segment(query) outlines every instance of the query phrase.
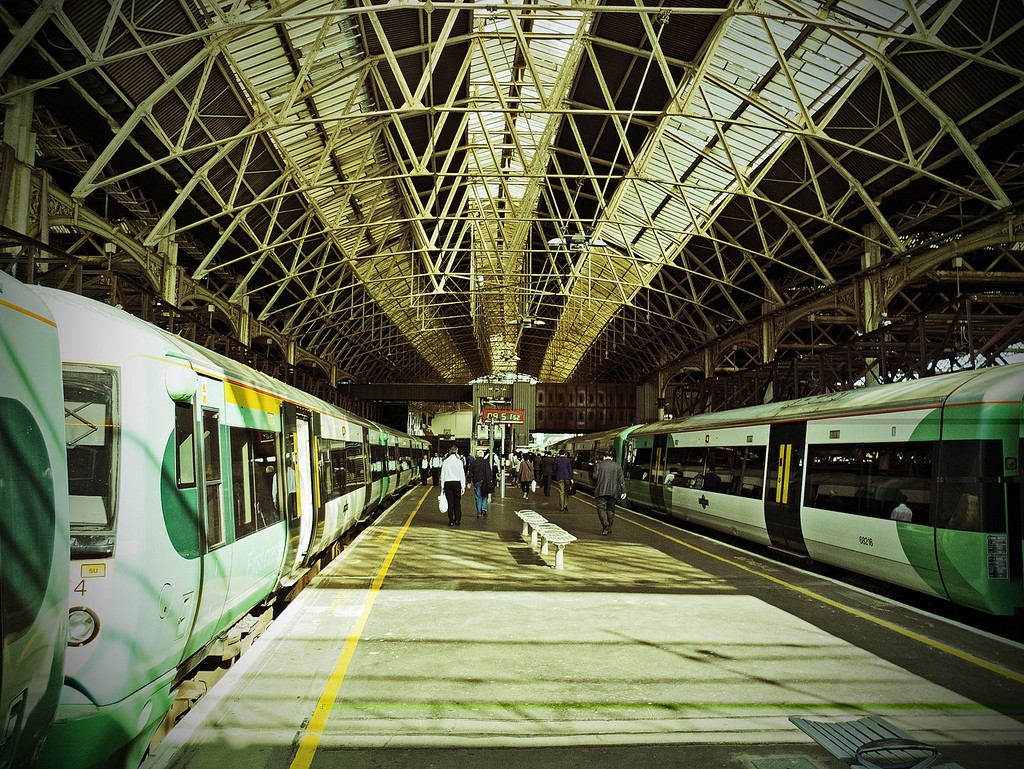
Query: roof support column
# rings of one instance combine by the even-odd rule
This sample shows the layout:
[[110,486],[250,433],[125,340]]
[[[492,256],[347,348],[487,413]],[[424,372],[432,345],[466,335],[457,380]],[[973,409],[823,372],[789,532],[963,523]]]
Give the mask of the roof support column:
[[[881,326],[885,315],[885,297],[882,282],[882,272],[878,267],[881,261],[881,249],[879,239],[882,230],[876,222],[870,222],[865,227],[865,248],[861,261],[861,267],[864,274],[861,286],[861,331],[866,334],[873,332]],[[870,386],[884,382],[884,372],[880,369],[884,362],[876,358],[865,358],[866,385]]]
[[771,300],[766,300],[762,306],[762,318],[759,341],[761,362],[766,364],[774,361],[776,357],[779,330],[774,319],[773,310],[779,305]]
[[[239,314],[238,337],[239,341],[247,347],[251,347],[252,339],[253,318],[249,310],[249,295],[243,295],[241,302],[241,310]],[[336,378],[332,383],[332,387],[336,382]]]
[[179,306],[179,293],[180,279],[178,263],[178,243],[173,233],[175,229],[174,220],[169,220],[164,233],[160,235],[156,243],[156,251],[160,255],[162,272],[159,284],[162,299],[174,306]]
[[[8,186],[4,189],[5,207],[1,212],[3,225],[26,235],[33,235],[30,227],[31,217],[32,179],[35,162],[36,137],[30,128],[34,104],[34,93],[26,88],[6,104],[3,123],[3,142],[14,148],[14,156],[2,181]],[[20,78],[12,77],[7,80],[8,90],[16,91],[24,83]],[[28,272],[34,272],[34,259],[32,254],[25,254]],[[18,275],[23,281],[34,282],[34,275]],[[49,235],[43,232],[44,239]]]

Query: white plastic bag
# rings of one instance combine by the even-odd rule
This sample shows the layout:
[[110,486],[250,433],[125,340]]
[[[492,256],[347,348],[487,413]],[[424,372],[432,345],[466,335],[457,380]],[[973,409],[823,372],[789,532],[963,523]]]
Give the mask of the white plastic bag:
[[448,513],[448,502],[447,498],[443,492],[438,496],[438,501],[439,511],[442,513]]
[[536,492],[537,488],[537,484],[536,480],[532,480],[531,483],[531,487],[530,485],[531,492]]

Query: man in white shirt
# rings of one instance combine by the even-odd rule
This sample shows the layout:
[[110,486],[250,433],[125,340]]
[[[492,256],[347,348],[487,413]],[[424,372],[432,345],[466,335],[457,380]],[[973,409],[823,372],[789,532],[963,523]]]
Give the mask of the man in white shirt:
[[889,517],[893,520],[907,522],[911,522],[913,518],[913,514],[911,508],[906,504],[907,499],[904,495],[900,495],[899,503],[892,511]]
[[449,449],[447,456],[440,466],[440,480],[442,491],[448,502],[448,518],[450,527],[460,526],[462,514],[461,507],[461,497],[465,490],[466,484],[466,476],[465,467],[460,457],[456,446],[452,445]]
[[435,452],[430,459],[430,464],[432,480],[435,487],[440,487],[440,471],[442,463],[441,457]]

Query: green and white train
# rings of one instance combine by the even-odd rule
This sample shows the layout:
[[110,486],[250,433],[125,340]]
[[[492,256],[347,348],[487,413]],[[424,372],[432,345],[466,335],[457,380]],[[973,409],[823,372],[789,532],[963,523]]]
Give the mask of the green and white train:
[[0,629],[2,633],[2,657],[0,667],[0,769],[23,769],[33,764],[54,715],[62,679],[68,599],[68,498],[59,352],[56,326],[44,302],[22,284],[0,271]]
[[[46,694],[60,700],[37,762],[45,768],[137,767],[172,703],[177,685],[214,651],[222,652],[227,631],[296,585],[337,552],[336,542],[354,525],[397,496],[412,481],[428,443],[361,418],[102,303],[61,291],[30,287],[39,317],[51,317],[59,339],[62,367],[37,389],[41,407],[59,410],[61,457],[50,457],[55,476],[64,473],[67,517],[63,524],[62,617],[50,617],[50,637],[67,637],[67,649],[53,649],[54,665],[63,653],[63,677]],[[4,423],[5,445],[24,453],[18,424]],[[7,601],[8,553],[4,550],[5,626],[4,695],[7,702]],[[4,318],[4,340],[19,334]],[[70,533],[70,572],[66,553]]]
[[557,447],[569,449],[581,487],[592,487],[587,472],[597,448],[611,451],[626,471],[629,504],[927,594],[995,615],[1019,615],[1024,607],[1021,458],[1024,448],[1024,364],[1014,364],[673,420],[569,439]]

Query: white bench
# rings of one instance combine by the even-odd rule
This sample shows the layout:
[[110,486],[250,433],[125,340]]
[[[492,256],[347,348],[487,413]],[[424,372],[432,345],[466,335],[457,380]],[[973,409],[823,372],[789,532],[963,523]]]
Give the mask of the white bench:
[[549,522],[536,511],[527,509],[516,511],[516,515],[522,520],[523,524],[522,534],[523,538],[530,538],[532,546],[536,547],[537,543],[537,528],[540,524]]
[[564,565],[563,551],[566,545],[576,540],[575,536],[567,532],[559,526],[550,522],[534,510],[520,510],[515,513],[523,522],[522,536],[530,539],[532,547],[537,548],[538,538],[541,542],[540,552],[545,555],[549,553],[549,545],[554,545],[556,549],[555,560],[555,569],[562,569]]

